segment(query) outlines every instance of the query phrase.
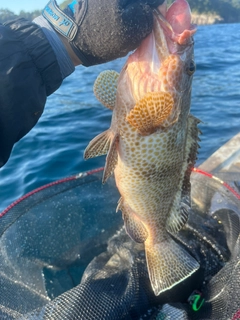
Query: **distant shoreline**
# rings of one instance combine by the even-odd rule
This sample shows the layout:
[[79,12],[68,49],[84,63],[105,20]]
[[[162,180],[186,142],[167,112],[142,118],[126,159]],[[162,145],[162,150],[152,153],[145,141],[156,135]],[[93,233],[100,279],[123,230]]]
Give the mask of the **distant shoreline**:
[[207,14],[200,14],[196,12],[192,12],[192,21],[194,24],[201,25],[209,25],[223,22],[223,19],[218,15],[213,13]]

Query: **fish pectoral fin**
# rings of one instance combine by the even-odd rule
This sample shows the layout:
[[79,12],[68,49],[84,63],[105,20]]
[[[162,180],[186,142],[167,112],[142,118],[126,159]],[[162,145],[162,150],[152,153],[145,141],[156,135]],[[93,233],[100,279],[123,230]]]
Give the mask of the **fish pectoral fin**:
[[142,99],[138,101],[134,107],[127,116],[126,119],[132,127],[133,127],[142,135],[148,135],[155,132],[159,128],[162,126],[164,127],[164,123],[170,115],[172,111],[174,106],[174,102],[173,98],[171,94],[167,92],[148,92]]
[[109,149],[110,149],[111,142],[113,138],[113,134],[110,129],[109,129],[98,135],[92,140],[90,142],[84,152],[84,159],[94,158],[95,157],[107,154]]
[[106,159],[106,161],[103,176],[102,181],[103,185],[112,174],[117,164],[118,160],[118,156],[117,149],[119,140],[119,136],[120,135],[116,134],[112,137],[108,153]]
[[165,291],[173,287],[187,278],[192,274],[199,268],[199,264],[183,247],[176,243],[173,239],[169,238],[163,242],[152,245],[154,246],[149,246],[145,245],[146,256],[149,276],[152,288],[156,296]]
[[119,203],[117,209],[122,211],[122,216],[124,221],[125,229],[127,233],[133,241],[138,242],[136,243],[141,243],[145,242],[148,236],[148,233],[144,225],[141,221],[136,215],[129,207],[129,206],[124,204],[122,198],[120,198]]
[[103,105],[112,110],[114,108],[116,101],[117,86],[119,75],[120,74],[113,70],[108,70],[101,72],[95,81],[93,89],[94,93],[96,97]]

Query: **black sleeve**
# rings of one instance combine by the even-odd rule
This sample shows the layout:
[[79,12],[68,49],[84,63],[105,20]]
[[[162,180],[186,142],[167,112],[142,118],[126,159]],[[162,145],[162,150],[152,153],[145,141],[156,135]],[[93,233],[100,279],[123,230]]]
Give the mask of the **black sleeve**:
[[14,143],[28,133],[37,122],[43,111],[47,96],[54,92],[62,84],[62,78],[59,66],[54,52],[41,29],[35,24],[23,18],[0,25],[0,167],[6,163],[10,155]]

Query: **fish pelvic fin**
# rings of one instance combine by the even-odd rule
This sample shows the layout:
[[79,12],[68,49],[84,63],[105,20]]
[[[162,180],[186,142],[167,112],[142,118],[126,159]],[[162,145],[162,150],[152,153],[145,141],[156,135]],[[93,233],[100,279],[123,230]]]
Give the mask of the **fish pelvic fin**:
[[119,140],[119,136],[120,135],[116,134],[112,137],[108,153],[106,159],[106,161],[103,175],[102,180],[103,185],[107,180],[113,173],[118,161],[118,154],[117,149]]
[[145,250],[149,276],[152,288],[156,296],[165,291],[170,289],[190,276],[199,268],[199,263],[181,246],[169,237],[168,239],[160,243],[155,244],[151,246],[145,244]]
[[124,204],[123,200],[121,197],[118,203],[117,211],[120,210],[122,211],[122,217],[124,221],[125,229],[127,233],[133,241],[138,242],[136,243],[141,243],[145,242],[148,236],[148,233],[144,225],[138,217],[131,209],[128,205]]
[[114,108],[116,101],[117,86],[119,75],[120,74],[113,70],[108,70],[101,72],[95,81],[93,89],[95,95],[98,100],[106,107],[112,110]]
[[169,124],[167,120],[171,114],[174,107],[174,102],[173,98],[171,94],[167,92],[147,92],[143,98],[138,101],[134,107],[127,116],[126,119],[130,125],[136,129],[141,135],[148,135],[153,133],[161,127],[168,126]]
[[111,142],[113,139],[113,134],[110,129],[109,129],[98,135],[92,140],[90,142],[84,152],[84,159],[86,160],[90,158],[93,158],[98,156],[105,155],[107,154],[110,148]]

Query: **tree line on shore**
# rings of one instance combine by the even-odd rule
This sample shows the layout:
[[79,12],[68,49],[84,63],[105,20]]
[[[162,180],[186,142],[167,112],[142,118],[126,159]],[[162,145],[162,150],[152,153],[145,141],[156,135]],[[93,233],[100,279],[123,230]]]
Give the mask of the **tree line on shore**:
[[16,19],[20,17],[26,18],[27,19],[31,21],[38,16],[41,15],[41,10],[36,10],[32,12],[27,12],[23,10],[22,9],[19,13],[19,15],[14,14],[13,12],[9,10],[4,8],[0,8],[0,23],[4,23],[4,22]]
[[[205,14],[216,14],[220,16],[223,23],[240,22],[240,0],[188,0],[191,8],[194,13]],[[41,14],[41,10],[36,10],[32,12],[28,12],[21,10],[18,16],[11,11],[5,8],[0,8],[0,23],[3,23],[9,20],[12,20],[21,17],[32,20]],[[64,8],[68,4],[72,2],[72,0],[64,0],[60,5],[61,8]],[[173,0],[166,0],[169,4],[173,2]]]
[[200,14],[216,14],[220,16],[222,20],[223,23],[229,23],[240,22],[240,1],[238,0],[188,0],[189,4],[192,9],[193,12],[196,12]]

